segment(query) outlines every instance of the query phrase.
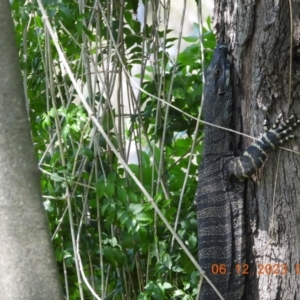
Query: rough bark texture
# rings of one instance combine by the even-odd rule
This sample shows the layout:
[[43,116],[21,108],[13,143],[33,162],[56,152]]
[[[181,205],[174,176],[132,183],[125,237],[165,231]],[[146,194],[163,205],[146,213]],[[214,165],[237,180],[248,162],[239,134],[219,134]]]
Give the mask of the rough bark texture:
[[[215,0],[214,21],[218,39],[231,45],[234,62],[234,82],[233,86],[234,102],[235,129],[258,138],[263,131],[263,120],[268,117],[273,124],[277,115],[282,112],[286,116],[295,113],[300,116],[300,104],[299,100],[300,88],[300,1],[292,1],[293,46],[290,50],[290,41],[291,33],[290,22],[291,18],[289,0]],[[247,267],[250,274],[246,276],[246,287],[244,299],[250,300],[263,299],[280,299],[289,300],[300,299],[300,164],[300,155],[283,150],[278,150],[271,154],[261,171],[248,182],[245,203],[246,207],[247,237]],[[251,139],[236,137],[235,145],[243,151],[252,143]],[[292,86],[291,99],[289,103],[289,69],[290,51],[292,51]],[[288,148],[299,151],[299,139],[287,143]],[[295,136],[300,136],[299,129]]]
[[30,128],[26,108],[16,46],[14,38],[13,23],[8,0],[0,0],[0,127],[0,271],[0,300],[9,300],[22,299],[27,300],[38,299],[63,299],[62,291],[55,263],[48,224],[42,202],[40,184],[40,178],[30,133]]

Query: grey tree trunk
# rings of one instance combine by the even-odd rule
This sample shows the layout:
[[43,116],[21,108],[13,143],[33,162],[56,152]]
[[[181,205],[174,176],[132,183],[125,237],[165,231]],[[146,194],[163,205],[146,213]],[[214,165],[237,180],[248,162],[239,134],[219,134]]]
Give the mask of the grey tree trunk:
[[0,271],[0,300],[31,299],[63,299],[62,291],[50,241],[50,234],[46,217],[41,198],[40,179],[32,141],[23,92],[23,89],[16,46],[9,2],[8,0],[0,0],[0,139]]
[[[232,48],[234,64],[234,96],[235,100],[234,117],[234,123],[235,129],[257,138],[263,130],[263,121],[267,117],[272,124],[281,112],[286,116],[295,113],[300,117],[300,20],[300,0],[294,0],[227,0],[215,0],[214,22],[219,40],[225,40]],[[248,182],[245,199],[247,230],[247,265],[240,267],[250,274],[246,276],[245,300],[269,299],[288,300],[300,299],[300,155],[283,150],[276,150],[269,157],[261,171]],[[236,135],[235,146],[244,150],[252,143],[250,139]],[[300,138],[287,143],[288,148],[299,151],[300,145]],[[292,56],[292,66],[290,79],[290,52]],[[289,101],[289,86],[291,82],[291,97]],[[292,3],[292,15],[290,9],[289,3]],[[292,48],[289,46],[292,37]],[[299,129],[296,135],[300,136]],[[291,32],[291,19],[293,28]]]

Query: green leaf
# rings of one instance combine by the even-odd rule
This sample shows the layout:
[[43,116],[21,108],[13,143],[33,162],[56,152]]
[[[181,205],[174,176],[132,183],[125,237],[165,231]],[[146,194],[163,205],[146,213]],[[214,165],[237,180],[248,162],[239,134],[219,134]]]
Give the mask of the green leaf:
[[55,250],[55,257],[58,262],[61,262],[63,258],[63,251],[61,249],[57,248]]
[[136,204],[133,203],[129,204],[128,210],[133,214],[137,214],[141,212],[143,209],[143,205],[141,204]]
[[103,254],[106,258],[107,259],[111,262],[113,263],[114,261],[114,255],[113,248],[109,246],[105,246],[104,248],[103,246]]
[[170,289],[174,287],[170,284],[171,283],[166,282],[163,283],[163,288],[166,289]]
[[51,212],[55,211],[54,210],[53,206],[50,200],[48,199],[43,202],[45,210]]
[[59,182],[63,181],[63,178],[61,177],[56,173],[51,173],[50,178],[55,181]]
[[207,24],[209,29],[212,30],[211,25],[211,18],[209,15],[206,20]]
[[132,237],[131,235],[129,236],[127,236],[123,237],[122,244],[122,248],[124,249],[129,248],[133,248],[135,245],[135,241]]
[[96,188],[97,196],[100,198],[104,195],[106,187],[104,182],[100,181],[102,182],[97,182],[96,184]]
[[183,37],[183,40],[190,43],[196,43],[199,39],[199,37],[197,36],[191,36],[187,37]]
[[57,111],[59,116],[61,116],[66,117],[67,115],[67,109],[63,107],[60,107]]
[[116,248],[113,248],[114,257],[114,261],[117,266],[121,267],[125,261],[124,258],[123,254],[119,248],[115,247]]
[[197,243],[197,239],[195,235],[193,234],[189,236],[188,240],[189,246],[193,248],[194,247],[196,247]]
[[197,43],[198,44],[193,44],[187,47],[183,52],[178,55],[178,59],[177,62],[186,65],[194,65],[196,61],[200,59],[199,48],[199,44]]
[[127,188],[127,192],[128,198],[130,201],[131,202],[132,202],[136,203],[138,200],[138,195],[134,192],[129,189],[129,191]]
[[162,257],[162,260],[165,266],[169,269],[173,268],[172,267],[172,260],[169,254],[168,253],[164,253]]
[[184,272],[184,269],[177,265],[176,265],[174,266],[173,266],[172,270],[177,273]]
[[61,132],[63,140],[66,141],[68,136],[69,136],[70,132],[70,128],[69,124],[67,124],[62,128],[62,132]]
[[118,242],[116,238],[115,237],[111,237],[113,238],[109,240],[109,243],[112,244],[110,245],[114,247],[118,245]]
[[174,292],[174,297],[179,297],[185,295],[184,291],[183,291],[179,289]]
[[107,133],[114,128],[114,122],[115,114],[115,110],[111,110],[113,111],[107,111],[104,115],[102,119],[102,124],[103,128],[105,131]]
[[140,214],[139,212],[136,216],[137,221],[147,223],[147,225],[151,223],[152,223],[152,218],[148,216],[150,215],[147,214],[142,212]]
[[72,258],[73,257],[72,253],[67,250],[64,250],[63,253],[63,257],[64,259],[68,258]]
[[51,125],[51,120],[49,115],[43,114],[43,121],[42,126],[45,131],[46,129],[46,127]]
[[138,297],[138,300],[149,300],[146,294],[144,293],[140,293]]
[[132,18],[132,13],[128,11],[125,11],[124,13],[124,17],[126,21],[133,31],[137,34],[141,32],[141,30],[140,26],[141,26],[140,22],[137,21]]
[[107,177],[107,181],[112,182],[114,182],[116,180],[117,174],[116,172],[110,172]]
[[127,193],[125,188],[121,187],[122,188],[117,188],[117,193],[118,197],[121,201],[125,203],[127,199]]
[[120,221],[123,226],[129,219],[131,222],[131,218],[130,215],[125,211],[121,211],[123,212],[119,212],[117,213]]
[[92,161],[94,158],[94,154],[92,150],[90,148],[86,147],[82,147],[79,152],[79,154],[82,154],[88,158],[88,160]]
[[192,285],[188,282],[184,282],[184,290],[188,290],[191,286]]
[[108,182],[105,188],[105,193],[108,197],[112,197],[113,196],[115,191],[114,190],[115,186],[114,183],[110,182]]
[[141,164],[144,166],[142,167],[150,166],[150,158],[148,154],[144,151],[139,151],[139,153],[141,160]]

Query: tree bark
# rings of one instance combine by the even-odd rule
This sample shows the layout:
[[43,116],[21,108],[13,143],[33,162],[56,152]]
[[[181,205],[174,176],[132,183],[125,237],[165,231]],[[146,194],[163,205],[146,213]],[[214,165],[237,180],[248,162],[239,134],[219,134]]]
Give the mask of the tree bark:
[[[290,11],[289,0],[231,0],[215,0],[214,23],[219,41],[223,40],[229,44],[232,50],[234,67],[233,74],[233,86],[235,102],[234,113],[234,126],[236,130],[258,138],[263,131],[263,122],[266,117],[273,125],[278,114],[283,113],[285,118],[294,113],[300,115],[300,104],[299,100],[300,86],[300,74],[299,70],[300,60],[300,1],[291,0],[292,8],[292,18]],[[282,150],[276,150],[271,154],[260,172],[248,181],[245,199],[247,227],[247,264],[244,269],[250,272],[246,277],[246,286],[244,299],[250,300],[263,299],[280,299],[289,300],[300,299],[300,213],[300,158],[298,154]],[[234,145],[243,151],[252,143],[250,139],[236,135]],[[288,142],[285,147],[299,151],[299,139]],[[292,73],[290,79],[290,51],[292,55]],[[291,81],[291,98],[289,101],[289,85]],[[300,136],[299,127],[295,136]],[[292,36],[292,49],[289,45]],[[293,31],[291,32],[291,18]]]
[[6,300],[13,299],[63,299],[62,292],[53,254],[49,229],[41,198],[40,178],[30,133],[30,128],[26,108],[15,40],[10,8],[8,0],[0,0],[0,138],[0,246],[0,299]]

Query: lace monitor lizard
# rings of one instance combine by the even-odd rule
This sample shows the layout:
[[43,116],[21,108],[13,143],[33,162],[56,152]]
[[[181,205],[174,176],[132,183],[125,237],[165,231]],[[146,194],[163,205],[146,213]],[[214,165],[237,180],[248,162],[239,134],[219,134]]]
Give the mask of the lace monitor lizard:
[[[293,116],[281,124],[279,117],[271,129],[265,132],[261,138],[255,142],[239,157],[234,157],[231,147],[231,132],[208,125],[204,125],[204,150],[199,171],[199,181],[195,199],[197,212],[199,257],[199,263],[210,279],[226,300],[242,300],[244,291],[244,275],[237,274],[236,266],[242,266],[245,262],[246,251],[245,246],[244,217],[244,192],[245,178],[250,177],[263,165],[269,152],[287,140],[292,139],[293,135],[288,135],[300,122]],[[231,65],[226,44],[219,43],[215,50],[213,59],[205,74],[206,80],[204,91],[204,121],[229,129],[231,123],[232,97],[232,90],[230,80],[230,71]],[[204,279],[200,293],[199,300],[215,300],[220,299]],[[215,276],[212,273],[213,264],[217,268]],[[227,274],[219,274],[225,272]]]

